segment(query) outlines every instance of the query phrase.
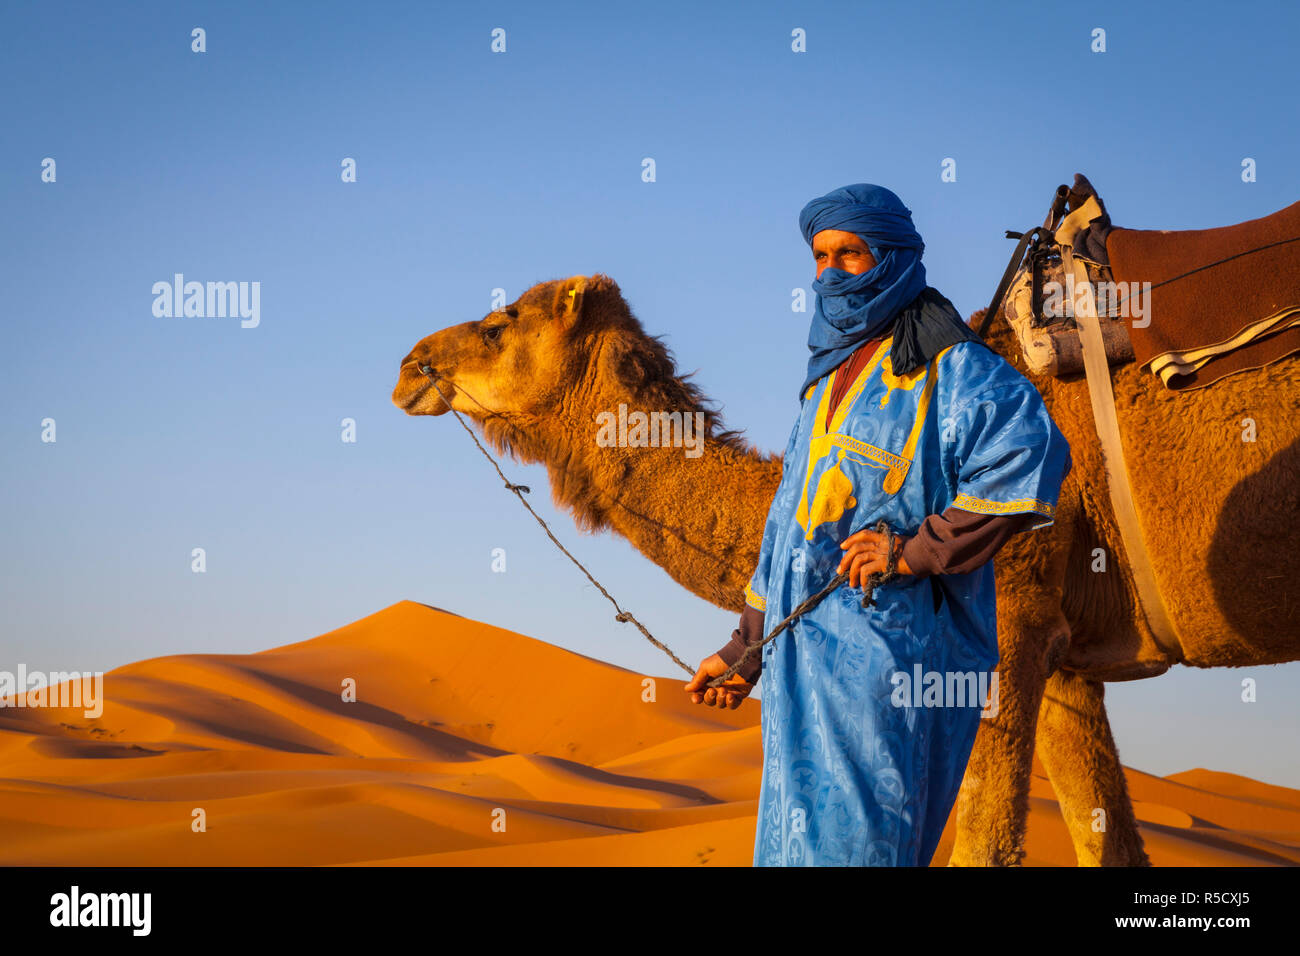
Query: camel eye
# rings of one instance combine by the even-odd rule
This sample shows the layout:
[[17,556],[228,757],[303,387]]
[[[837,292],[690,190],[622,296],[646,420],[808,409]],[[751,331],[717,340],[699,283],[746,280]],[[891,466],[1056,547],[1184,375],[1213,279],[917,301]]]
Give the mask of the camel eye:
[[485,341],[496,343],[498,341],[504,328],[504,325],[488,326],[481,331]]

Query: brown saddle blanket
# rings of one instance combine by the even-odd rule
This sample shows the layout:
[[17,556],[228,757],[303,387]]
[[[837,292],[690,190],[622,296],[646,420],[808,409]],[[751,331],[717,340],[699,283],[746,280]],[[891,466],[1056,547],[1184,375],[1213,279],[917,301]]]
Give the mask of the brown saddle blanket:
[[1168,388],[1182,390],[1203,387],[1234,373],[1265,366],[1300,350],[1300,205],[1299,201],[1274,214],[1227,227],[1181,231],[1112,229],[1105,241],[1115,283],[1139,283],[1120,290],[1142,289],[1141,283],[1152,283],[1142,319],[1128,323],[1135,361],[1160,375]]

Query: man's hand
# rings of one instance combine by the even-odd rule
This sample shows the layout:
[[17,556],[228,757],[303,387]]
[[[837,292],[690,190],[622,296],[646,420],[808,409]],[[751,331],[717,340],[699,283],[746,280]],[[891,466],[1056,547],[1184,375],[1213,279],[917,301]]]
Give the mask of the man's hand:
[[[837,568],[837,574],[849,569],[850,576],[847,583],[854,587],[863,587],[869,574],[877,572],[883,573],[887,566],[887,548],[888,538],[885,534],[869,530],[863,530],[847,538],[839,547],[846,552]],[[912,574],[901,553],[907,538],[895,535],[895,550],[898,555],[896,569],[899,574]]]
[[736,709],[755,686],[734,675],[720,687],[716,688],[707,687],[707,682],[722,675],[728,670],[728,666],[719,655],[714,654],[702,661],[694,677],[683,687],[691,696],[692,702],[698,704],[702,702],[708,705]]

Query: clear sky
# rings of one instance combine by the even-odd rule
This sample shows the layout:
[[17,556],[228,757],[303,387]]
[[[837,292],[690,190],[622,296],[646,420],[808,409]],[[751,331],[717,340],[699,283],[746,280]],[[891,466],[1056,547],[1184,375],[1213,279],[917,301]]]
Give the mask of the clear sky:
[[[537,281],[600,271],[614,277],[649,333],[664,334],[678,361],[760,448],[784,448],[806,362],[807,315],[791,314],[789,295],[815,272],[796,220],[805,201],[849,182],[879,182],[901,195],[925,240],[928,278],[967,315],[986,304],[1012,248],[1002,230],[1039,224],[1055,187],[1083,171],[1098,188],[1117,226],[1198,229],[1256,218],[1296,201],[1300,174],[1294,49],[1300,18],[1293,3],[536,4],[6,3],[0,11],[0,260],[6,297],[0,358],[0,669],[102,669],[173,652],[251,652],[322,634],[402,599],[418,600],[643,672],[678,675],[543,537],[450,417],[409,419],[389,403],[399,361],[423,335],[486,314],[497,286],[511,299]],[[1111,718],[1124,762],[1161,775],[1201,765],[1300,788],[1300,664],[1176,673],[1107,689]],[[618,537],[583,535],[551,506],[542,468],[508,465],[556,531],[650,629],[693,663],[725,643],[736,619],[689,594]],[[260,325],[244,329],[237,318],[156,318],[152,286],[178,272],[195,281],[260,281]],[[1259,680],[1259,702],[1239,702],[1242,676]],[[206,549],[207,573],[190,572],[194,547]],[[356,443],[341,442],[341,419],[356,419]],[[356,159],[357,182],[340,181],[343,158]],[[206,53],[191,52],[193,27],[206,30]],[[496,547],[507,549],[507,573],[491,572]],[[642,182],[643,158],[656,160],[657,182]],[[1257,161],[1257,182],[1241,181],[1245,157]],[[56,420],[57,442],[40,441],[45,418]],[[506,52],[491,52],[493,28],[505,29]],[[791,51],[794,29],[806,30],[807,53]],[[56,182],[42,182],[43,159],[55,159]],[[1090,51],[1097,27],[1106,30],[1106,52]],[[958,178],[941,182],[941,162],[952,158]]]

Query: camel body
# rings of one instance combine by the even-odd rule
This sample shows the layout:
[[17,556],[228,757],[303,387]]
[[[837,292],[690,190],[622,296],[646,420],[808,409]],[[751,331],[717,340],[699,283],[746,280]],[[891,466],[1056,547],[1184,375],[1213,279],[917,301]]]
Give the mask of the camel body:
[[[1112,372],[1135,497],[1149,535],[1156,575],[1179,638],[1178,648],[1159,647],[1140,609],[1111,508],[1085,381],[1033,376],[1006,323],[995,323],[987,343],[1034,383],[1071,446],[1074,465],[1062,488],[1055,525],[1015,536],[995,558],[1000,645],[1000,710],[981,724],[959,797],[953,865],[1017,865],[1023,860],[1030,773],[1035,744],[1059,798],[1081,865],[1148,864],[1104,707],[1102,682],[1156,676],[1176,663],[1207,667],[1277,663],[1300,658],[1300,626],[1285,589],[1300,569],[1300,536],[1293,523],[1300,497],[1300,362],[1292,358],[1187,394],[1168,393],[1154,376],[1128,364]],[[507,308],[427,336],[403,360],[392,401],[411,415],[443,415],[447,407],[419,368],[432,367],[451,406],[475,422],[497,451],[547,467],[554,501],[585,530],[619,533],[691,593],[737,613],[758,555],[767,510],[781,477],[781,457],[754,450],[738,432],[727,430],[699,388],[679,375],[660,339],[646,335],[611,278],[598,275],[538,283]],[[596,439],[601,414],[618,413],[620,404],[645,412],[704,412],[703,454],[691,458],[674,445],[613,447]]]

